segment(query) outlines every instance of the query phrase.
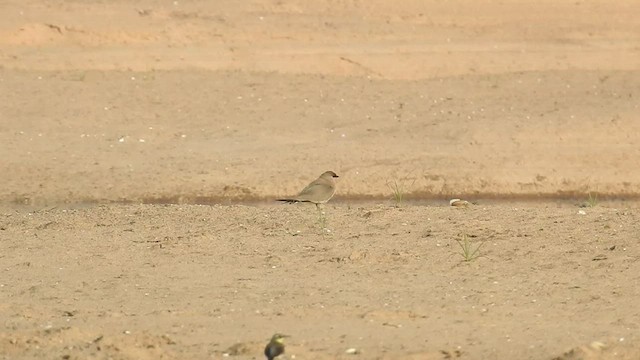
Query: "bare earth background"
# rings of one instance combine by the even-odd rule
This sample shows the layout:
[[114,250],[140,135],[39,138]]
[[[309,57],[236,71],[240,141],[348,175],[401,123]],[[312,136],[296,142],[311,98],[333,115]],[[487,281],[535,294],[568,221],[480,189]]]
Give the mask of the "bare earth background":
[[[276,331],[289,334],[286,359],[364,359],[640,359],[640,207],[640,1],[495,1],[491,0],[317,1],[59,1],[7,0],[0,6],[0,359],[203,359],[216,358],[259,359],[266,340]],[[273,204],[274,198],[295,193],[327,169],[341,175],[336,199],[325,208],[327,229],[323,231],[314,206]],[[463,262],[457,241],[465,235],[483,255],[470,263]],[[401,186],[411,202],[392,208],[390,182]],[[468,209],[449,208],[444,200],[455,196],[480,201]],[[599,197],[595,207],[576,208],[590,193]],[[498,199],[539,199],[543,202],[509,202]]]

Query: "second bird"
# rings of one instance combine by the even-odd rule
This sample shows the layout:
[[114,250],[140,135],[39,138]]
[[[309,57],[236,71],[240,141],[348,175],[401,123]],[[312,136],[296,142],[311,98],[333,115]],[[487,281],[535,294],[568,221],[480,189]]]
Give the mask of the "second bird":
[[284,353],[285,349],[284,344],[284,338],[289,337],[286,335],[278,334],[274,334],[269,342],[264,349],[264,353],[268,360],[273,360],[278,356]]
[[295,197],[291,198],[277,199],[278,201],[293,202],[310,202],[316,204],[316,205],[325,203],[331,199],[335,193],[336,189],[334,178],[340,177],[333,171],[326,171],[317,179],[312,182],[307,186]]

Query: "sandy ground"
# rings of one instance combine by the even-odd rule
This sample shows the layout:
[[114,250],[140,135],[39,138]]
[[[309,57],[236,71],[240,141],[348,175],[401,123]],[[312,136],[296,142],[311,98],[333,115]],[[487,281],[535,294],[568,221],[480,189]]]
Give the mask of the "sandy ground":
[[[639,324],[638,214],[640,190],[640,2],[636,1],[381,1],[58,1],[8,0],[0,4],[0,294],[0,359],[60,358],[147,359],[261,358],[261,349],[274,331],[289,333],[287,358],[436,359],[640,359]],[[341,175],[336,198],[325,209],[327,231],[323,231],[314,206],[274,204],[273,198],[294,194],[326,169]],[[456,239],[482,245],[477,259],[464,263]],[[451,196],[479,202],[467,210],[445,206]],[[391,207],[392,184],[410,200],[400,208]],[[591,194],[595,206],[579,209]]]
[[[636,237],[640,231],[639,208],[600,206],[591,208],[511,203],[461,209],[438,205],[405,207],[346,205],[325,207],[326,231],[322,232],[314,205],[249,206],[201,205],[114,205],[74,209],[58,209],[30,212],[7,209],[2,212],[2,320],[4,329],[0,334],[0,349],[6,358],[191,359],[221,358],[227,352],[239,359],[258,359],[269,336],[276,331],[290,334],[288,355],[297,359],[442,359],[448,356],[472,359],[550,359],[576,347],[577,357],[566,356],[560,359],[637,359],[640,355],[639,339],[640,253]],[[465,263],[458,241],[465,237],[473,249],[479,247],[476,259]],[[344,353],[354,347],[359,355]]]

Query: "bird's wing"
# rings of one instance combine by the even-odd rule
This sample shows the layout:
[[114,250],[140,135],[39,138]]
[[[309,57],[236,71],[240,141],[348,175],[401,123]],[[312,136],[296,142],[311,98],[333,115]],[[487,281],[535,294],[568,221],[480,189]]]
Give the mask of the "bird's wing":
[[324,179],[317,179],[311,183],[300,192],[296,199],[304,201],[325,201],[332,197],[335,191],[335,187],[329,182]]

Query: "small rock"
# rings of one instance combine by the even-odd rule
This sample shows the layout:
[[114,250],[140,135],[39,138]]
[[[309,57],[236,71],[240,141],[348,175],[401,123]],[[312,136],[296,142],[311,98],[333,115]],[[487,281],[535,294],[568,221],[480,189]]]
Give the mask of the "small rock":
[[345,351],[346,354],[354,355],[359,354],[359,351],[355,348],[350,348]]
[[607,256],[603,254],[599,254],[592,258],[592,261],[599,261],[606,260],[607,258]]
[[450,201],[450,206],[455,207],[467,207],[469,206],[469,202],[464,200],[458,199],[453,199],[451,200]]

